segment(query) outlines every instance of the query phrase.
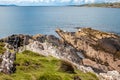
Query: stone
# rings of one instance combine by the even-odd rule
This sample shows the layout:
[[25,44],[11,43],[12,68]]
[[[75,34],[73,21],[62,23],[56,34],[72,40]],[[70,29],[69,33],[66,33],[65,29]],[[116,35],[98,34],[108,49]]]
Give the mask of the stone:
[[100,80],[120,80],[120,75],[118,71],[109,71],[106,73],[100,73],[99,76]]
[[6,51],[2,56],[2,60],[0,64],[0,72],[2,72],[6,74],[10,74],[15,72],[16,69],[15,66],[14,62],[16,58],[16,54],[15,53],[11,53],[8,51]]
[[[15,50],[22,46],[29,44],[28,40],[29,41],[30,38],[31,40],[31,36],[27,35],[20,34],[18,35],[12,35],[2,39],[0,41],[3,41],[4,43],[8,43],[10,47],[11,50],[11,48]],[[9,47],[8,46],[8,48],[9,48]]]
[[[102,72],[106,72],[110,70],[116,70],[120,72],[120,36],[116,35],[116,34],[104,32],[90,28],[82,28],[77,31],[75,32],[64,32],[63,30],[59,29],[56,30],[57,34],[64,40],[64,42],[70,45],[76,49],[76,50],[80,52],[84,55],[86,59],[90,59],[89,60],[88,62],[87,60],[85,65],[89,64],[87,65],[93,68],[100,69],[101,69]],[[91,63],[93,64],[90,64]]]

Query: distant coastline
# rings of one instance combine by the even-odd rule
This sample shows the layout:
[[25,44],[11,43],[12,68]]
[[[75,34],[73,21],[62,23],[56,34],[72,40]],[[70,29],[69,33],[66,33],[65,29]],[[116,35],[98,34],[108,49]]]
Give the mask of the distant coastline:
[[18,5],[0,5],[0,7],[7,7],[12,6],[10,7],[14,6],[13,7]]
[[114,8],[120,8],[120,3],[98,3],[94,4],[90,4],[80,5],[78,6],[77,4],[77,7],[101,7]]
[[[56,5],[58,6],[54,5],[50,5],[46,7],[59,7],[66,6],[79,7],[101,7],[114,8],[120,8],[120,2],[116,2],[118,3],[96,3],[90,4],[76,5]],[[11,7],[9,6],[13,7],[16,6],[14,7],[18,6],[19,7],[21,5],[16,5],[12,4],[8,5],[1,5],[0,3],[0,7]],[[43,7],[43,5],[37,5],[36,7],[41,6],[39,7]],[[30,7],[34,7],[36,6],[32,6]],[[28,5],[28,7],[29,7],[29,6]]]

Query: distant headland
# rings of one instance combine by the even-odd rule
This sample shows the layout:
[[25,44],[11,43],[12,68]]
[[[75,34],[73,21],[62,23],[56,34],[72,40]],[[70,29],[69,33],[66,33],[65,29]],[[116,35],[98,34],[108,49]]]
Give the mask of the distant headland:
[[91,4],[79,5],[80,6],[76,5],[79,7],[102,7],[115,8],[120,8],[120,2],[118,3],[97,3]]

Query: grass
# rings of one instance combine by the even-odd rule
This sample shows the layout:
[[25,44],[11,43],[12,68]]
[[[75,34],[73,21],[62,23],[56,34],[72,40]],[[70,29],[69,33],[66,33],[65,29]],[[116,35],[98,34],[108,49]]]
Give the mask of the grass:
[[0,54],[3,54],[5,51],[5,47],[4,49],[5,44],[2,42],[0,42]]
[[[63,65],[64,61],[59,60],[50,56],[48,57],[46,57],[39,55],[36,53],[29,51],[25,51],[21,53],[17,53],[16,57],[17,57],[15,62],[16,66],[16,72],[14,74],[8,75],[0,73],[0,80],[73,80],[74,77],[77,76],[81,78],[83,80],[98,80],[98,79],[94,74],[90,73],[83,73],[83,72],[76,69],[74,68],[76,67],[71,67],[75,70],[74,71],[73,73],[70,73],[64,70],[65,71],[61,71],[60,68],[62,63]],[[69,62],[68,65],[70,65]],[[65,63],[67,64],[66,61]],[[62,68],[63,70],[63,67]]]

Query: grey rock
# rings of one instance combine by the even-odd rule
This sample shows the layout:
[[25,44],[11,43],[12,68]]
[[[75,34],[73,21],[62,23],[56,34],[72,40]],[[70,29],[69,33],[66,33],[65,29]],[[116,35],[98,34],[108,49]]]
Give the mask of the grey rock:
[[[56,30],[56,31],[58,34],[64,41],[65,42],[69,44],[75,48],[77,50],[81,52],[82,52],[82,53],[86,59],[88,59],[90,60],[85,62],[88,62],[84,64],[87,66],[89,66],[97,70],[95,71],[98,72],[106,72],[110,70],[116,70],[120,72],[120,36],[116,35],[116,34],[104,32],[97,30],[96,30],[89,28],[82,28],[77,31],[75,32],[64,32],[63,30],[59,29]],[[91,63],[93,64],[90,64]],[[93,65],[94,64],[96,65]]]
[[109,71],[106,73],[100,73],[99,76],[100,80],[120,80],[120,75],[118,71]]
[[14,62],[16,58],[16,54],[15,53],[11,53],[8,51],[6,51],[2,56],[1,58],[2,60],[0,64],[0,72],[2,72],[6,74],[9,74],[14,73],[15,69],[15,67]]

